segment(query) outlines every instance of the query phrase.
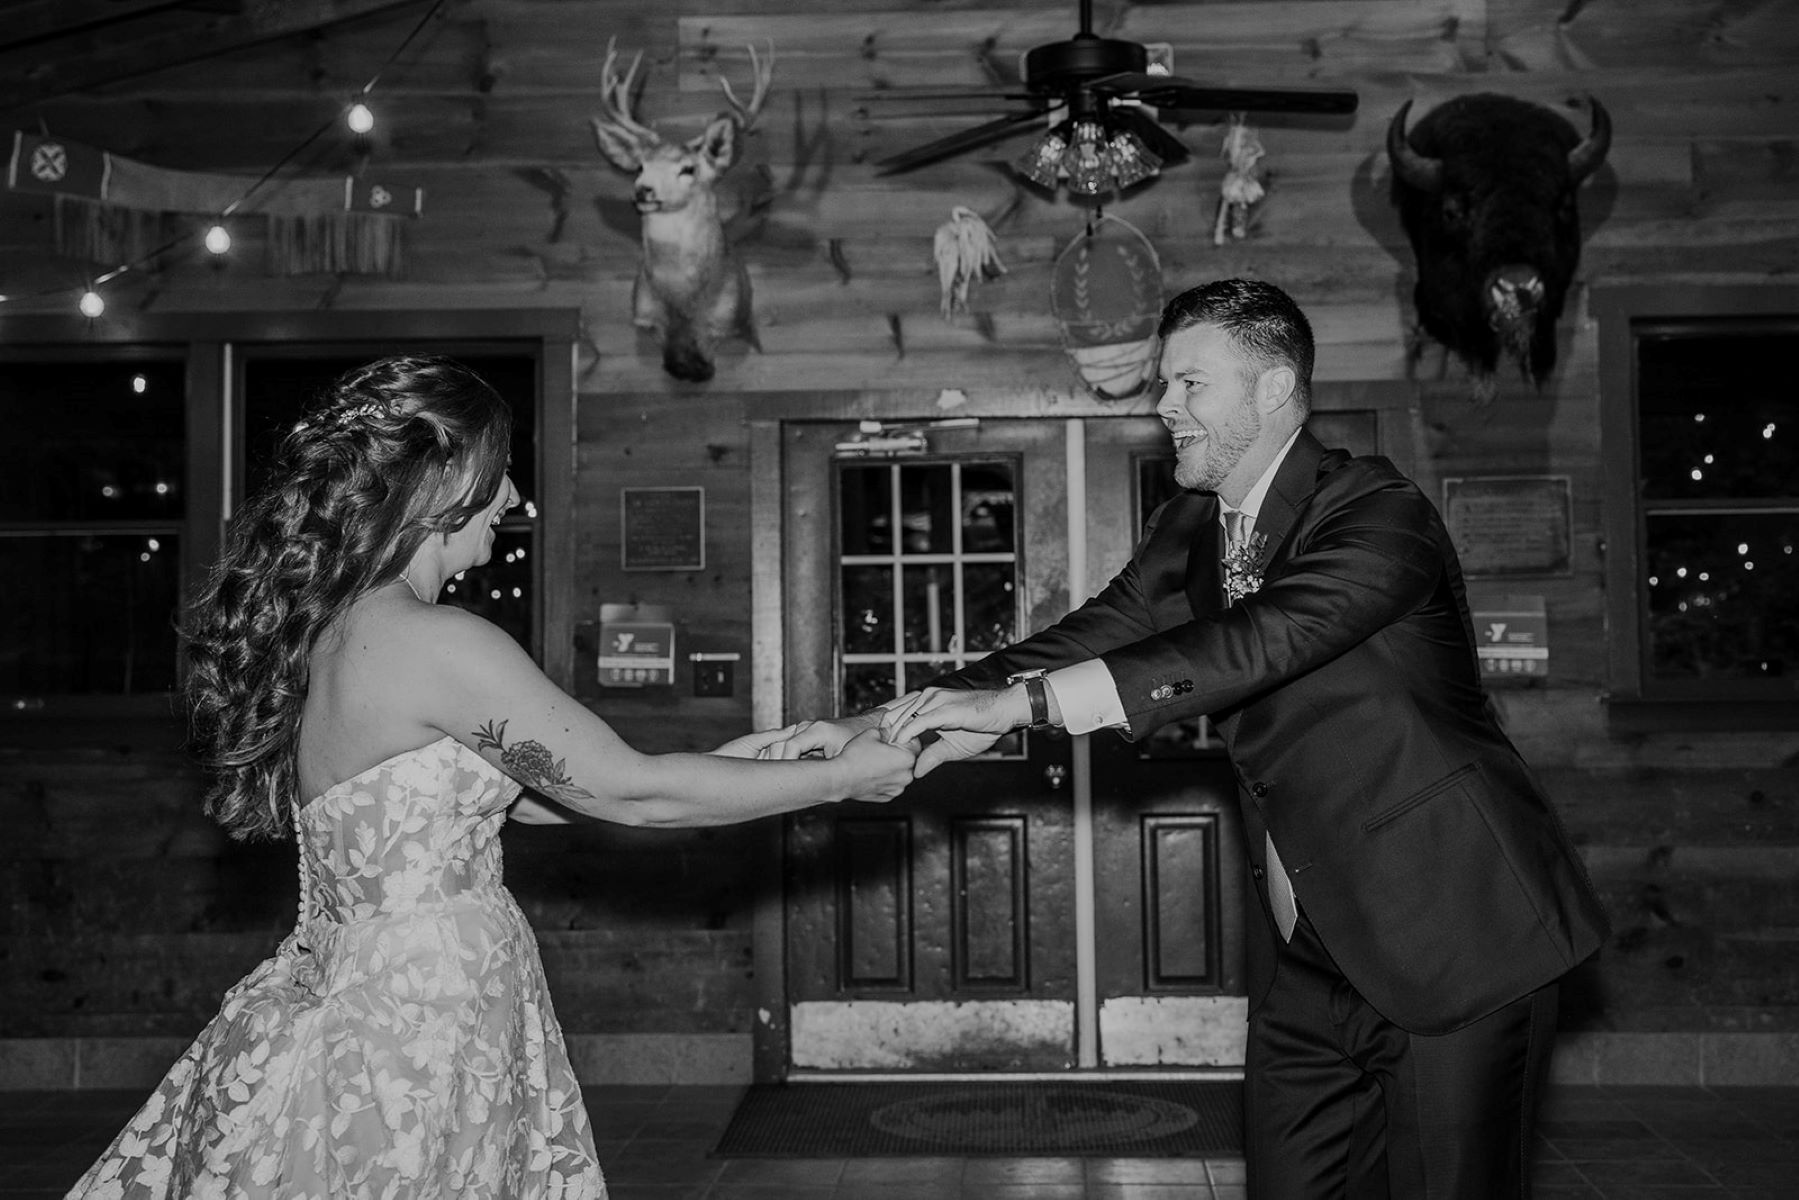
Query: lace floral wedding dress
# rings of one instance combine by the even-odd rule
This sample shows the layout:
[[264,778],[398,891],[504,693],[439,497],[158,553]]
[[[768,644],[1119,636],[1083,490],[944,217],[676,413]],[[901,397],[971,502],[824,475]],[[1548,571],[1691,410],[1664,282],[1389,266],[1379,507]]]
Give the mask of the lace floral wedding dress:
[[302,889],[299,925],[274,954],[226,994],[221,1011],[177,1062],[132,1121],[70,1193],[70,1197],[325,1200],[456,1198],[460,1200],[603,1200],[605,1193],[581,1097],[548,996],[533,933],[501,881],[500,827],[520,785],[452,737],[395,756],[328,790],[297,812]]

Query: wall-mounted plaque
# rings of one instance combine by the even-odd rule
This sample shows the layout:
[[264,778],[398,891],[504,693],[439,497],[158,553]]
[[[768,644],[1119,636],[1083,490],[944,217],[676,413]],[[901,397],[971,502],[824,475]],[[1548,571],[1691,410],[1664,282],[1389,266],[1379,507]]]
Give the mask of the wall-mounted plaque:
[[704,539],[705,497],[703,486],[621,488],[621,565],[624,570],[653,571],[699,570],[705,567]]
[[1467,576],[1571,575],[1571,502],[1569,478],[1565,476],[1487,476],[1444,478],[1443,516]]

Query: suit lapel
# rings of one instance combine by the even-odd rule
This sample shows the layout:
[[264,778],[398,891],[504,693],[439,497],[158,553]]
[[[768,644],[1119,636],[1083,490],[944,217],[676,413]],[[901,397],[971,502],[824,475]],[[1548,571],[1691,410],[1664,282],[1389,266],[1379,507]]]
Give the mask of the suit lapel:
[[1257,558],[1257,566],[1265,569],[1293,527],[1298,515],[1316,489],[1319,464],[1325,453],[1324,447],[1308,430],[1302,429],[1271,483],[1253,527],[1255,535],[1263,538]]

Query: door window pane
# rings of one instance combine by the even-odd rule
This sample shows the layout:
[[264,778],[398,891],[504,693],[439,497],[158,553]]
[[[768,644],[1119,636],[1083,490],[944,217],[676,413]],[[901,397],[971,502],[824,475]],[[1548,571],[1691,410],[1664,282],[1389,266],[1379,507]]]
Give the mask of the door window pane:
[[900,522],[903,552],[907,554],[946,554],[952,552],[956,530],[951,518],[953,498],[952,468],[950,464],[905,465],[899,468],[901,513]]
[[178,538],[166,533],[83,533],[0,536],[0,636],[0,693],[18,696],[81,695],[126,695],[172,691],[176,681],[177,643],[174,620],[180,581]]
[[1012,553],[1015,549],[1014,533],[1015,493],[1011,465],[1007,463],[966,464],[961,474],[962,550],[969,553]]
[[0,521],[24,523],[179,520],[185,512],[185,369],[181,361],[61,361],[0,362],[0,502]]
[[[910,690],[1016,640],[1021,623],[1017,587],[1015,464],[1005,460],[966,461],[871,463],[860,461],[840,465],[838,472],[838,645],[842,659],[840,711],[854,712],[892,698],[894,690],[876,695],[880,687]],[[901,530],[897,546],[891,530]]]

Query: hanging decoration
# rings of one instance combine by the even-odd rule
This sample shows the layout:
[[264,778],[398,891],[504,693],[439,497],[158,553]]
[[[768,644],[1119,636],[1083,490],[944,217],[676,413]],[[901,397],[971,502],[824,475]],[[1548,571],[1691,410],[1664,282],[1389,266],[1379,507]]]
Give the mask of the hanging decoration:
[[970,283],[1004,274],[1006,270],[998,255],[993,233],[984,220],[974,211],[964,206],[954,206],[950,218],[935,231],[933,247],[940,283],[940,306],[943,317],[950,320],[957,311],[967,311]]
[[1258,135],[1247,123],[1244,112],[1233,112],[1221,144],[1221,155],[1229,165],[1220,187],[1220,197],[1214,228],[1214,245],[1223,245],[1227,238],[1240,240],[1247,236],[1250,209],[1264,197],[1265,189],[1257,176],[1259,160],[1267,153]]
[[1161,269],[1153,246],[1137,228],[1120,218],[1101,213],[1059,253],[1052,276],[1052,309],[1062,329],[1063,346],[1087,389],[1098,399],[1115,402],[1142,393],[1154,373],[1155,334],[1162,307]]
[[260,196],[252,213],[239,208],[248,180],[234,175],[185,172],[150,166],[61,138],[17,131],[6,175],[9,190],[54,194],[57,253],[90,262],[134,260],[148,256],[170,240],[171,226],[185,215],[262,216],[268,221],[268,269],[272,274],[337,273],[395,274],[400,266],[400,219],[422,214],[423,190],[350,177],[286,179]]

